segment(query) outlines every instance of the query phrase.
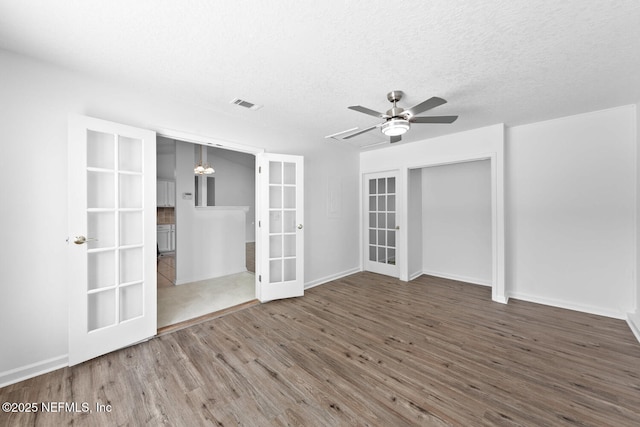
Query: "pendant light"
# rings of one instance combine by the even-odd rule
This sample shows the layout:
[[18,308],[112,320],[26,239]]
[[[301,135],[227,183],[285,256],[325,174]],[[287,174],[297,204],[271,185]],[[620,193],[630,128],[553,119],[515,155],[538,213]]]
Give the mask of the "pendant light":
[[200,147],[200,158],[199,162],[195,165],[194,169],[194,173],[198,175],[206,175],[213,174],[215,171],[210,165],[209,163],[203,163],[203,153],[204,147],[202,144]]

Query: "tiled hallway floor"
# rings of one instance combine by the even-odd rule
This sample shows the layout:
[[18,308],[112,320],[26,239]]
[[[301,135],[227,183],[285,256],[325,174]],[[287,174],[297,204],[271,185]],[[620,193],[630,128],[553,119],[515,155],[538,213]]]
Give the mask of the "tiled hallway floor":
[[175,277],[175,254],[163,254],[158,258],[157,279],[158,286],[157,303],[157,314],[158,318],[157,327],[160,328],[231,307],[255,299],[255,274],[249,271],[227,276],[196,282],[184,284],[178,286],[174,285]]

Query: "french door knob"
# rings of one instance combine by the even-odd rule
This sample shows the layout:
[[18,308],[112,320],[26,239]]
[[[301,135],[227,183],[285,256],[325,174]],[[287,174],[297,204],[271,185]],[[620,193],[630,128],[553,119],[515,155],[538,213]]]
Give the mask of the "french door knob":
[[85,238],[87,237],[80,235],[82,236],[75,236],[74,239],[74,243],[78,245],[84,244],[88,242],[89,241],[96,241],[99,239],[91,238]]
[[300,223],[297,227],[298,229],[302,229],[303,227],[302,223],[301,225]]

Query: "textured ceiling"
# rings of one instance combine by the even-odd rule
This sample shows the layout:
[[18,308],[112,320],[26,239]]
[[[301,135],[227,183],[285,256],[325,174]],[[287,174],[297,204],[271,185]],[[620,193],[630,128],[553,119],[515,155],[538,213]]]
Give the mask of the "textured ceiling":
[[[391,90],[403,90],[406,94],[400,105],[406,108],[432,96],[444,97],[448,103],[422,115],[460,115],[453,125],[414,125],[403,141],[413,141],[498,123],[517,125],[640,101],[640,2],[572,0],[559,1],[511,0],[477,2],[445,0],[427,1],[271,1],[155,0],[54,1],[0,0],[0,48],[5,49],[103,78],[162,93],[177,100],[206,108],[220,116],[237,116],[257,126],[269,126],[321,144],[339,143],[322,137],[354,127],[364,128],[378,123],[376,118],[346,109],[350,105],[362,105],[382,112],[390,107],[385,94]],[[378,129],[340,144],[368,145],[383,141]],[[237,97],[264,106],[258,111],[245,110],[228,102]]]

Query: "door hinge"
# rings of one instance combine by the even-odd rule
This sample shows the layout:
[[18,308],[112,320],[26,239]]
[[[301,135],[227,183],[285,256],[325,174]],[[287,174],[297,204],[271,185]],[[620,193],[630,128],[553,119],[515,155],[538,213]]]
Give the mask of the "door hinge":
[[261,226],[261,222],[259,219],[258,227],[260,228]]
[[261,173],[261,166],[259,166],[259,173]]
[[261,275],[259,275],[259,282],[261,282]]

